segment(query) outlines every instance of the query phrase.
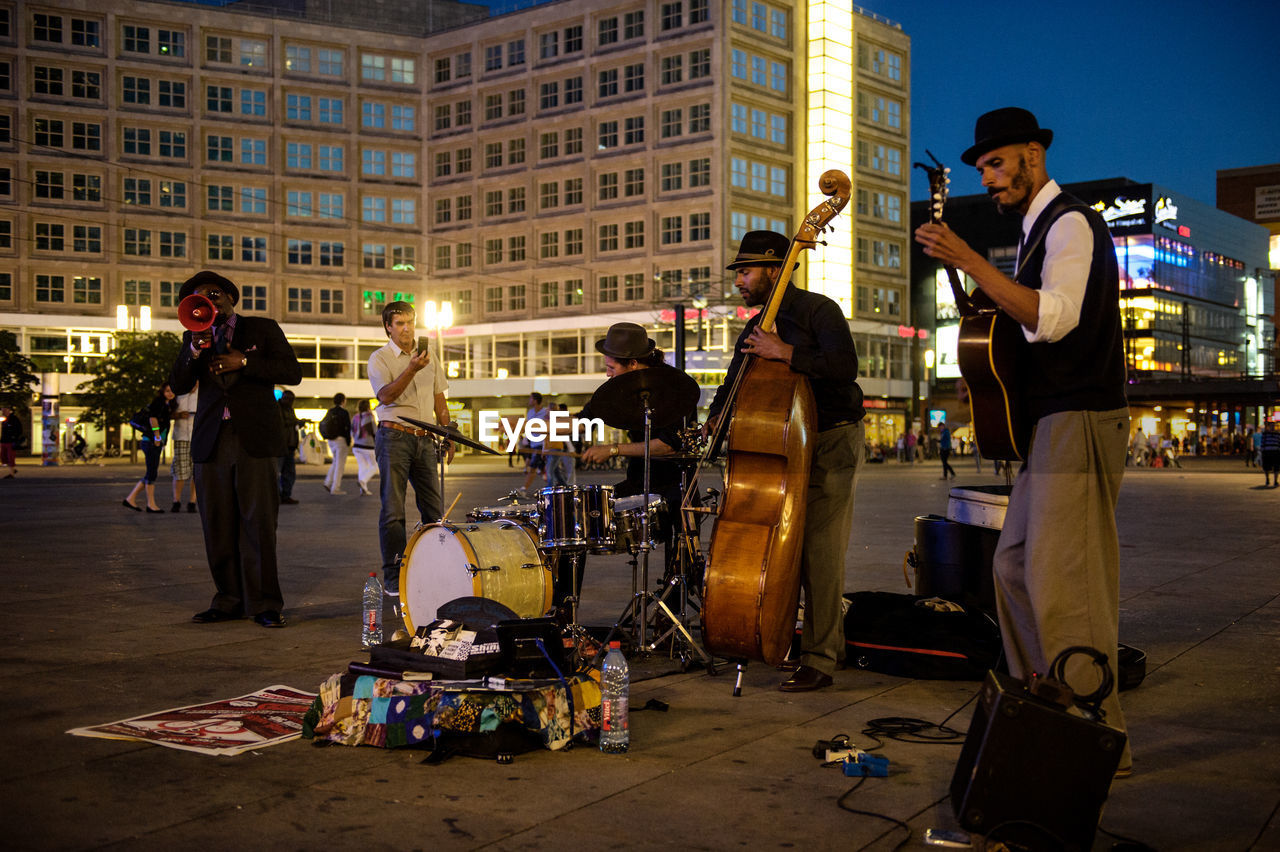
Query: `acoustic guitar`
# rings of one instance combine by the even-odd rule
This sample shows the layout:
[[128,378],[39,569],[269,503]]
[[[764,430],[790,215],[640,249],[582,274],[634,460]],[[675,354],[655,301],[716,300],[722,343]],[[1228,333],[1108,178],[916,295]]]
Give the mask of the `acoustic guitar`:
[[[1029,447],[1032,423],[1020,396],[1027,344],[1020,325],[1003,311],[979,288],[971,295],[966,292],[955,267],[945,266],[960,318],[957,360],[968,389],[972,428],[979,452],[986,458],[1010,462],[1024,460]],[[931,152],[925,151],[935,164],[914,163],[928,173],[931,201],[930,222],[940,224],[949,184],[948,170]]]

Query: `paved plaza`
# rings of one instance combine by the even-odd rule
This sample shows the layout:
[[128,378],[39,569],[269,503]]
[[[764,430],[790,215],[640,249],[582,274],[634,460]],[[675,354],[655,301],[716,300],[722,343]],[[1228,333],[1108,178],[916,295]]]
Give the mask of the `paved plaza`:
[[[4,612],[0,658],[0,791],[3,846],[10,849],[632,849],[894,849],[907,833],[877,814],[910,824],[914,834],[902,849],[923,849],[924,829],[956,827],[947,796],[959,745],[886,743],[890,775],[861,783],[822,766],[810,753],[815,741],[846,732],[860,745],[867,720],[901,716],[941,722],[974,695],[977,683],[911,680],[851,669],[837,672],[834,687],[810,694],[783,694],[775,688],[785,675],[757,662],[748,668],[742,697],[731,696],[733,673],[676,672],[632,683],[632,708],[658,698],[669,710],[633,712],[631,752],[613,757],[587,747],[522,754],[509,765],[462,757],[427,766],[420,751],[316,746],[303,740],[231,757],[212,757],[139,743],[68,736],[66,730],[286,684],[307,691],[358,659],[362,578],[378,567],[377,497],[326,494],[321,466],[300,466],[299,505],[281,507],[279,548],[288,628],[266,631],[249,621],[204,625],[190,623],[212,595],[197,515],[138,515],[119,506],[142,467],[113,459],[103,466],[41,467],[27,460],[16,479],[0,481],[0,593]],[[1238,460],[1188,459],[1184,470],[1129,469],[1120,497],[1122,642],[1147,652],[1147,680],[1123,698],[1136,760],[1134,777],[1114,783],[1102,820],[1102,829],[1161,850],[1280,850],[1280,489],[1262,490],[1262,474]],[[935,463],[867,465],[859,484],[846,587],[904,592],[903,557],[912,545],[916,515],[947,513],[948,486]],[[629,600],[632,578],[624,557],[589,557],[580,619],[589,626],[611,625]],[[445,501],[462,494],[452,517],[492,503],[523,480],[504,460],[464,460],[450,469]],[[957,485],[1001,482],[961,457]],[[169,507],[167,472],[156,489],[162,506]],[[1100,832],[1093,849],[1110,850],[1116,839]],[[612,482],[618,477],[593,472],[580,482]],[[966,730],[972,704],[950,722]]]

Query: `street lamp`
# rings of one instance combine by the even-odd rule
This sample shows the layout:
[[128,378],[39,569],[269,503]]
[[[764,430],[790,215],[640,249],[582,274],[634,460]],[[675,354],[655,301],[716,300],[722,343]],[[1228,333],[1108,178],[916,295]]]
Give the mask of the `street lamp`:
[[452,304],[449,300],[443,301],[438,304],[432,299],[425,302],[422,321],[425,328],[435,330],[437,350],[437,356],[441,358],[441,364],[443,365],[443,351],[441,343],[441,334],[443,330],[452,327],[454,318]]

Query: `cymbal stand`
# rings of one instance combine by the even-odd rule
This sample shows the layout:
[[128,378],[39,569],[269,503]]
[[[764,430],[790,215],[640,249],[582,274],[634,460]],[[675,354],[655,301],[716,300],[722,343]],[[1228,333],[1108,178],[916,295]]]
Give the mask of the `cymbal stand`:
[[569,605],[569,623],[565,628],[572,640],[576,665],[580,665],[584,659],[583,649],[590,638],[590,634],[580,623],[578,617],[578,609],[580,601],[580,575],[582,562],[585,555],[585,547],[564,548],[564,555],[568,556],[571,565],[569,594],[562,599]]
[[[696,535],[696,529],[690,534],[689,526],[696,526],[694,510],[685,511],[682,507],[680,519],[681,534],[677,547],[677,570],[667,582],[662,594],[656,598],[655,603],[671,623],[667,630],[654,638],[649,650],[655,649],[664,642],[671,638],[673,654],[677,635],[684,644],[679,656],[687,663],[692,656],[689,652],[695,653],[709,673],[715,674],[715,665],[713,659],[693,637],[687,626],[689,601],[687,585],[693,567],[694,557],[689,539],[689,535]],[[679,610],[678,616],[667,606],[667,598],[674,593]],[[682,491],[687,490],[687,471],[682,469]]]

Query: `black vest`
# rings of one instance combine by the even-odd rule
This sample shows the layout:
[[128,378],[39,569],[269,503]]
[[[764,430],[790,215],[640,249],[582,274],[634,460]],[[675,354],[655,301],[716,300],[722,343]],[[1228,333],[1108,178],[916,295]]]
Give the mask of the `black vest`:
[[1119,305],[1119,280],[1114,246],[1105,222],[1098,213],[1067,193],[1060,193],[1034,222],[1025,242],[1031,248],[1023,260],[1016,281],[1039,291],[1046,251],[1044,238],[1052,224],[1063,215],[1073,211],[1083,214],[1092,232],[1093,252],[1079,323],[1076,328],[1056,342],[1036,342],[1029,345],[1031,364],[1026,374],[1025,397],[1033,421],[1052,413],[1073,410],[1105,411],[1126,407],[1125,387],[1126,373]]

